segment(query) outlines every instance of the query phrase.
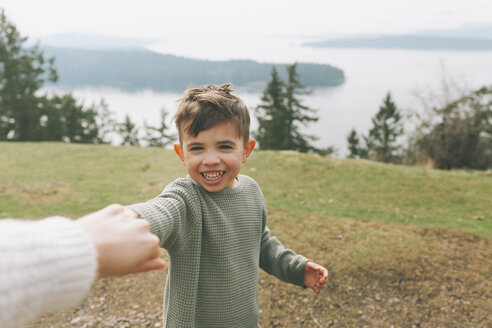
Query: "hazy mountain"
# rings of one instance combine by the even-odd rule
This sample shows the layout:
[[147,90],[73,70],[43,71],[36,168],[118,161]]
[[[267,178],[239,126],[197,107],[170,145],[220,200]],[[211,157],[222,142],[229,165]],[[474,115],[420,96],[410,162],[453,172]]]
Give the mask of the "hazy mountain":
[[387,35],[383,36],[360,38],[353,38],[333,39],[315,42],[304,43],[304,45],[313,47],[340,48],[364,48],[369,49],[373,48],[380,49],[404,49],[427,50],[449,50],[472,51],[477,51],[492,50],[492,39],[487,38],[469,37],[449,37],[429,35]]
[[[260,63],[250,60],[210,61],[198,60],[170,55],[165,55],[146,50],[93,50],[83,49],[43,47],[44,52],[47,57],[55,57],[55,66],[59,75],[57,86],[71,88],[88,86],[95,87],[111,87],[127,90],[150,89],[158,91],[172,90],[181,91],[190,86],[197,86],[211,83],[216,84],[231,82],[236,86],[242,86],[248,88],[262,88],[270,79],[270,75],[273,64]],[[309,87],[332,86],[341,85],[344,81],[344,71],[329,65],[302,63],[297,66],[301,82]],[[286,78],[285,65],[278,63],[277,68],[282,78]]]
[[42,46],[49,47],[79,48],[86,49],[129,49],[144,48],[149,45],[159,41],[155,39],[145,38],[110,36],[86,33],[65,33],[61,34],[57,34],[40,37],[38,40]]
[[454,28],[450,29],[430,30],[424,30],[416,32],[417,35],[436,36],[455,38],[469,38],[488,39],[492,39],[492,25],[484,24],[469,24]]

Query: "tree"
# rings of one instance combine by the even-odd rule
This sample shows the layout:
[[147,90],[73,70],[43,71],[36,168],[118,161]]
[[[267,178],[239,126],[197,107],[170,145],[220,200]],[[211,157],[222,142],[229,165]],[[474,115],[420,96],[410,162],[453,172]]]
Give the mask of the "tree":
[[43,53],[37,46],[25,47],[26,37],[22,37],[15,27],[7,18],[3,9],[0,14],[0,140],[19,141],[39,141],[43,140],[90,143],[97,142],[99,130],[96,120],[97,113],[94,108],[85,108],[77,103],[76,99],[69,94],[49,98],[45,95],[38,95],[43,83],[56,81],[58,77],[54,65],[54,58],[45,59]]
[[396,152],[401,148],[397,143],[397,138],[403,134],[403,125],[401,121],[402,117],[400,112],[397,108],[391,97],[389,91],[377,114],[372,119],[372,123],[373,125],[369,132],[368,136],[364,138],[366,144],[367,154],[370,159],[386,162],[394,162],[398,156]]
[[347,137],[348,147],[349,153],[348,157],[351,158],[363,158],[365,153],[364,149],[359,145],[360,141],[359,137],[355,129],[352,129]]
[[131,120],[128,114],[127,114],[123,123],[119,124],[118,130],[120,135],[122,139],[121,145],[132,146],[138,146],[139,144],[138,130],[135,125]]
[[284,133],[287,137],[285,145],[286,149],[293,149],[302,152],[317,151],[317,148],[310,145],[309,141],[314,141],[318,139],[310,135],[302,134],[298,125],[298,123],[305,127],[311,122],[318,122],[318,117],[313,116],[317,111],[302,104],[299,98],[299,96],[310,94],[312,92],[306,90],[304,85],[301,84],[297,72],[297,63],[287,66],[288,75],[288,79],[285,90],[285,98],[287,113],[286,111]]
[[175,142],[177,139],[175,134],[168,134],[169,127],[166,122],[167,112],[164,108],[161,108],[160,115],[161,115],[160,126],[158,127],[149,126],[145,121],[144,126],[146,135],[145,135],[144,139],[150,147],[165,147]]
[[17,29],[7,18],[3,9],[0,13],[0,134],[0,140],[16,140],[20,141],[31,140],[39,140],[43,134],[41,125],[43,113],[42,108],[45,102],[45,97],[35,95],[46,81],[53,82],[57,80],[57,75],[53,66],[54,58],[46,60],[37,45],[26,49],[23,45],[28,38],[21,36]]
[[59,96],[55,96],[51,98],[44,97],[39,99],[40,103],[40,116],[39,125],[37,128],[38,132],[36,140],[57,141],[61,141],[79,143],[96,143],[99,130],[95,119],[98,112],[93,108],[86,109],[81,105],[77,104],[77,100],[69,94]]
[[316,111],[301,103],[300,96],[311,93],[299,82],[299,76],[296,71],[297,65],[295,64],[287,66],[288,77],[287,82],[281,80],[275,67],[272,68],[271,78],[263,92],[260,105],[257,106],[255,110],[259,125],[258,129],[255,135],[261,149],[286,150],[294,150],[302,152],[315,152],[324,155],[334,153],[332,146],[325,149],[318,149],[309,143],[317,139],[313,136],[303,134],[300,130],[301,126],[306,127],[308,123],[315,122],[319,119],[313,115]]
[[422,121],[418,129],[419,133],[414,139],[419,153],[431,159],[436,167],[443,169],[460,168],[487,169],[492,167],[492,87],[483,87],[443,106],[433,108],[434,115],[431,119]]
[[97,139],[98,143],[111,143],[112,139],[110,138],[110,134],[116,131],[117,127],[117,121],[113,118],[113,114],[109,109],[108,105],[104,99],[101,99],[99,105],[95,106],[96,116],[96,123],[98,127],[98,134]]
[[273,66],[271,74],[271,79],[268,83],[263,93],[261,100],[262,103],[256,107],[257,118],[259,125],[257,132],[255,133],[255,137],[262,149],[284,149],[285,136],[283,135],[284,125],[284,118],[286,111],[283,94],[284,87],[285,87],[284,83],[279,76],[275,66]]
[[[77,100],[70,94],[66,94],[61,96],[56,96],[49,100],[53,107],[59,111],[59,115],[63,128],[63,135],[62,140],[66,142],[81,143],[98,143],[98,133],[99,135],[98,126],[96,121],[97,111],[93,108],[86,109],[81,105],[77,104]],[[48,122],[50,121],[50,117],[48,117]]]

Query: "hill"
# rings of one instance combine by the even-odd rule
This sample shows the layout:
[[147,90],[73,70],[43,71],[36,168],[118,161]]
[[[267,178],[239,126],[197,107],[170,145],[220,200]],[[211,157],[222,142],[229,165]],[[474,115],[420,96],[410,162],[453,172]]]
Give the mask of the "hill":
[[383,36],[359,38],[349,38],[333,39],[307,43],[306,46],[326,48],[352,48],[375,49],[400,49],[423,50],[446,50],[469,51],[485,51],[492,50],[492,39],[488,38],[452,37],[443,36],[421,35],[383,35]]
[[[425,228],[434,227],[469,232],[485,236],[492,236],[492,215],[489,201],[492,190],[492,178],[479,171],[443,171],[424,168],[382,164],[376,162],[328,158],[288,152],[255,151],[242,172],[257,180],[262,188],[270,209],[287,211],[300,215],[304,213],[365,220],[402,223]],[[1,217],[9,216],[38,218],[54,213],[76,216],[98,209],[112,202],[129,203],[150,198],[159,193],[166,184],[185,173],[174,152],[167,149],[115,147],[103,145],[83,145],[56,143],[0,143],[0,150],[3,158],[0,173],[0,182],[3,192],[0,201]]]
[[[259,278],[258,302],[261,310],[260,323],[262,327],[413,327],[454,327],[458,321],[462,327],[489,327],[492,323],[489,313],[492,303],[492,223],[490,201],[492,182],[490,172],[462,171],[441,171],[420,167],[407,167],[355,160],[335,159],[289,152],[255,151],[241,172],[255,178],[263,190],[269,210],[269,228],[284,244],[326,266],[330,271],[329,284],[321,294],[315,295],[310,291],[283,283],[262,272]],[[184,169],[176,155],[170,150],[154,148],[113,147],[105,145],[83,145],[56,143],[0,143],[2,158],[0,174],[0,217],[38,218],[54,214],[76,217],[114,202],[125,204],[143,201],[159,194],[166,184],[185,173]],[[162,315],[162,297],[166,271],[147,273],[97,281],[85,301],[76,308],[47,314],[28,327],[159,327]],[[162,257],[168,261],[167,253],[163,250]]]
[[[46,57],[55,57],[55,66],[59,75],[57,85],[66,88],[72,88],[89,86],[94,87],[109,87],[127,90],[149,89],[157,91],[182,91],[188,87],[209,84],[219,84],[231,82],[236,86],[258,89],[264,87],[270,79],[270,75],[273,64],[256,62],[251,60],[210,61],[198,60],[170,55],[165,55],[142,49],[112,50],[107,50],[43,47]],[[309,87],[336,86],[344,83],[344,71],[330,65],[309,63],[299,63],[297,69],[302,83]],[[280,75],[285,78],[285,64],[276,64]]]

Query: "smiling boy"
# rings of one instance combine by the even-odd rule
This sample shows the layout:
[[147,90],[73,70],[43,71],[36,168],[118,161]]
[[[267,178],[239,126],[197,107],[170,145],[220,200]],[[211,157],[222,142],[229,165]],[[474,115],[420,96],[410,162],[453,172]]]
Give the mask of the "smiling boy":
[[151,231],[160,238],[161,246],[168,250],[170,262],[164,295],[164,327],[254,327],[258,327],[259,313],[257,298],[258,274],[260,268],[286,282],[311,288],[317,293],[325,286],[329,274],[325,268],[286,248],[274,237],[270,236],[270,231],[266,225],[267,213],[265,201],[259,187],[252,178],[239,174],[242,164],[246,162],[255,145],[255,141],[249,138],[249,127],[250,121],[248,109],[239,98],[231,94],[233,90],[228,84],[220,86],[211,85],[188,90],[182,99],[174,118],[179,132],[179,143],[173,147],[189,174],[169,184],[157,198],[130,206],[138,215],[150,222]]

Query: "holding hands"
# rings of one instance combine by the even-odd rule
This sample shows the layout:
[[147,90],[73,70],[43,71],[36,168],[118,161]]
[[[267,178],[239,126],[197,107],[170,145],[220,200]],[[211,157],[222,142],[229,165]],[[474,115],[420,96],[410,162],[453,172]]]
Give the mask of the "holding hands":
[[306,265],[305,269],[304,284],[305,286],[310,288],[318,294],[326,285],[328,277],[328,270],[325,268],[313,262],[309,261]]
[[159,238],[149,232],[149,223],[145,220],[137,219],[136,213],[131,210],[120,205],[111,205],[101,210],[83,217],[76,221],[86,232],[94,244],[98,252],[98,277],[116,276],[164,268],[166,263],[159,257]]

